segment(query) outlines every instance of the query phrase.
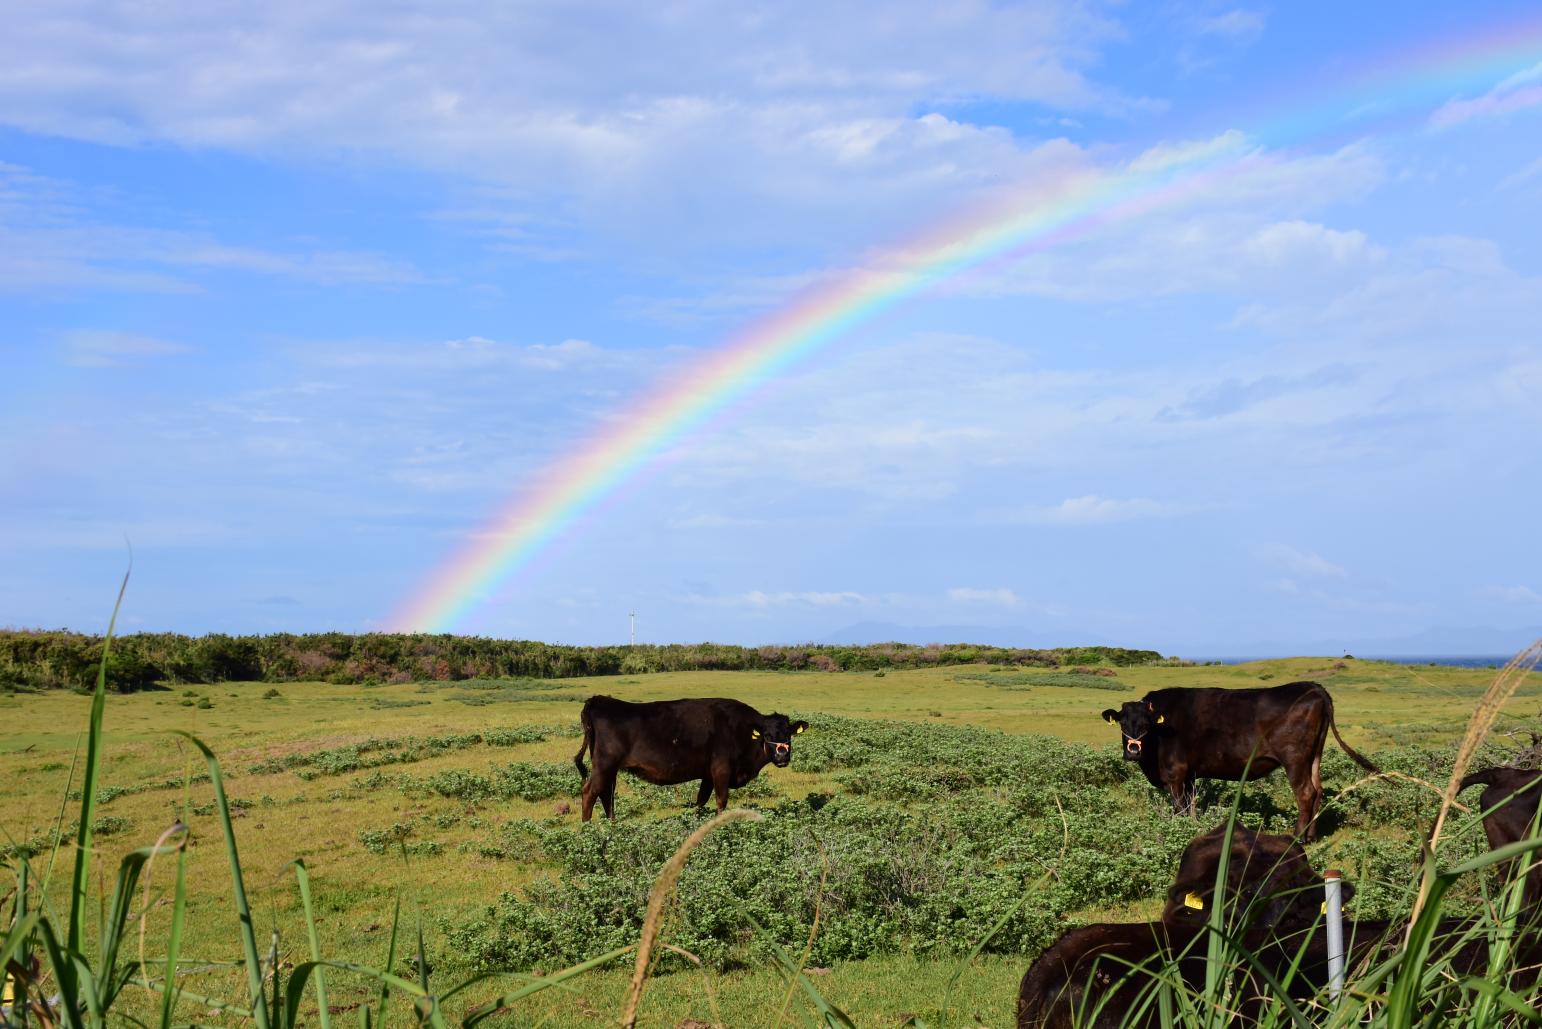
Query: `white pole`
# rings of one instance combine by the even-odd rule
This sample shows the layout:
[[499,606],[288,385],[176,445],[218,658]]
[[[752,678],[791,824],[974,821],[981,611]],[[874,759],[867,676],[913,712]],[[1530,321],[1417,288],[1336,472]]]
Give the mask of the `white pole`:
[[635,611],[629,613],[630,625],[630,645],[635,646],[636,639],[635,636]]
[[1337,868],[1325,871],[1326,920],[1330,998],[1336,1002],[1342,993],[1345,985],[1345,962],[1342,917],[1342,874]]

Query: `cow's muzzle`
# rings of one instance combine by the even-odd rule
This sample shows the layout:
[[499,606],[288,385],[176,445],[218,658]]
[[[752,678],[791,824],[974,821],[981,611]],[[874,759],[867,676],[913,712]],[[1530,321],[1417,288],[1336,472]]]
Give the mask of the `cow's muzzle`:
[[772,761],[779,767],[785,767],[790,761],[790,744],[786,743],[772,743]]
[[1143,755],[1143,741],[1141,737],[1127,737],[1125,739],[1125,755],[1126,759],[1137,760]]

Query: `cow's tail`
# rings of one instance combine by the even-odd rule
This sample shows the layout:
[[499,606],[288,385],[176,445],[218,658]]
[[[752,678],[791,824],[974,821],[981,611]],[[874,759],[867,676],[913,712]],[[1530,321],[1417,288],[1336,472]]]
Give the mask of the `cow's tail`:
[[1340,747],[1359,765],[1374,774],[1381,770],[1347,744],[1337,729],[1332,698],[1326,689],[1323,689],[1329,726]]
[[1458,794],[1474,785],[1493,786],[1496,782],[1496,769],[1492,768],[1470,774],[1463,778],[1457,790]]
[[589,772],[583,760],[586,751],[593,752],[594,732],[590,707],[591,701],[586,701],[581,710],[580,717],[582,729],[582,740],[580,748],[573,758],[582,780],[588,781]]

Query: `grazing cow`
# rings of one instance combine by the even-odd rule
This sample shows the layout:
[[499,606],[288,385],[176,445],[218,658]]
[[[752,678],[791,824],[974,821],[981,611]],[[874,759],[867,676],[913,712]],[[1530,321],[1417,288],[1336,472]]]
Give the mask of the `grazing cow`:
[[[671,785],[701,779],[696,805],[704,806],[709,795],[715,791],[718,811],[725,810],[730,789],[742,787],[755,778],[767,763],[786,768],[791,759],[791,737],[808,729],[805,721],[792,721],[782,714],[763,715],[750,706],[733,699],[707,698],[635,703],[597,694],[586,701],[580,714],[584,740],[573,761],[584,780],[582,791],[582,820],[590,821],[595,800],[602,802],[606,817],[612,818],[616,774],[625,770],[655,785]],[[586,749],[594,761],[593,775],[586,769],[583,759]]]
[[[1321,878],[1313,869],[1299,840],[1289,836],[1260,833],[1238,824],[1232,828],[1225,895],[1236,914],[1227,921],[1244,920],[1257,927],[1284,931],[1305,928],[1317,920],[1323,899]],[[1226,844],[1227,826],[1224,822],[1194,839],[1184,850],[1160,920],[1171,926],[1202,923],[1208,919],[1213,902],[1219,860]],[[1353,889],[1345,883],[1346,901]]]
[[[1475,785],[1486,786],[1480,797],[1480,807],[1483,812],[1483,824],[1491,850],[1532,837],[1537,818],[1539,802],[1542,798],[1542,770],[1500,766],[1468,775],[1461,782],[1458,792]],[[1542,897],[1542,857],[1527,873],[1522,902],[1527,910],[1534,911]],[[1501,873],[1506,881],[1512,874],[1516,858],[1501,863]]]
[[1284,766],[1298,805],[1297,835],[1309,842],[1316,837],[1315,820],[1323,799],[1320,766],[1326,735],[1330,729],[1347,755],[1373,773],[1377,768],[1344,742],[1334,723],[1332,698],[1322,684],[1305,681],[1258,689],[1172,688],[1150,692],[1142,699],[1102,712],[1104,719],[1121,727],[1125,759],[1137,762],[1152,785],[1169,792],[1175,812],[1195,808],[1194,783],[1197,777],[1228,780],[1258,779]]

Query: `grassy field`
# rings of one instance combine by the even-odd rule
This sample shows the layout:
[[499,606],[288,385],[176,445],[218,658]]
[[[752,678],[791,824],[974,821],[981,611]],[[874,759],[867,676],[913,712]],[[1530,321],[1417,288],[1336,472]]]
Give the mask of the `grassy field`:
[[[303,961],[304,933],[288,862],[303,857],[312,871],[326,956],[371,963],[382,961],[393,904],[399,895],[409,927],[421,920],[434,976],[457,981],[467,955],[451,943],[454,928],[482,915],[502,895],[553,875],[551,862],[487,848],[489,838],[526,823],[578,833],[578,774],[572,767],[579,701],[596,691],[634,700],[732,695],[767,711],[985,728],[1016,735],[1040,734],[1114,753],[1117,736],[1097,712],[1163,686],[1258,686],[1308,678],[1324,682],[1334,695],[1339,729],[1353,746],[1369,752],[1445,744],[1458,738],[1493,671],[1303,658],[1230,666],[1125,668],[1110,676],[970,666],[878,673],[678,673],[506,684],[431,683],[375,687],[298,684],[227,683],[109,697],[100,845],[107,860],[152,841],[181,812],[183,776],[204,770],[195,753],[167,730],[192,731],[219,755],[238,805],[236,827],[260,929],[278,928],[281,950]],[[58,816],[85,724],[88,698],[57,693],[0,696],[0,844],[44,838]],[[833,963],[814,975],[822,991],[864,1026],[896,1025],[912,1013],[936,1021],[957,956],[899,953]],[[678,971],[656,978],[644,1000],[642,1024],[676,1026],[693,1020],[748,1026],[772,1024],[787,988],[770,968],[729,966],[725,971]],[[226,864],[206,784],[194,784],[188,934],[183,953],[216,963],[236,958]],[[574,1026],[615,1020],[630,970],[619,968],[576,979],[573,992],[548,991],[508,1015],[508,1024]],[[978,958],[960,976],[953,994],[954,1024],[1009,1025],[1016,983],[1028,958],[996,954]],[[422,784],[496,775],[513,761],[547,775],[571,776],[565,794],[530,801],[442,795]],[[766,790],[735,797],[735,804],[770,805],[852,790],[852,775],[800,770],[797,745],[791,768],[764,772]],[[680,808],[623,780],[616,805],[622,823],[672,818]],[[1158,906],[1150,896],[1082,905],[1072,918],[1143,918]],[[1511,702],[1499,729],[1535,726],[1542,677],[1534,674]],[[199,993],[238,999],[245,990],[239,969],[215,968],[196,977]],[[346,1011],[367,992],[340,979],[329,987],[333,1008]],[[495,733],[532,726],[548,728],[536,742]],[[153,956],[160,927],[152,911],[146,946]],[[152,893],[167,889],[165,869],[151,872]],[[189,1010],[188,1019],[210,1020],[207,1010]]]

